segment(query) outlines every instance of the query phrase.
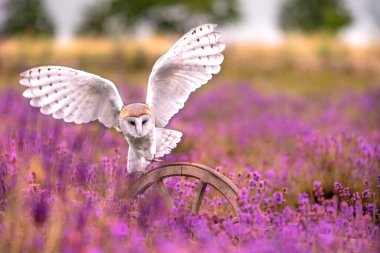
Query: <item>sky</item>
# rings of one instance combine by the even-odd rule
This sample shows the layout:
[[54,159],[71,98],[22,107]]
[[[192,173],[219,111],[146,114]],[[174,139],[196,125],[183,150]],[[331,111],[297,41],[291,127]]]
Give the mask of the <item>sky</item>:
[[[241,21],[221,28],[226,40],[241,43],[251,43],[275,45],[283,41],[283,34],[278,24],[279,8],[284,0],[240,0],[242,15]],[[375,40],[379,40],[380,36],[380,32],[373,15],[368,15],[371,10],[370,3],[377,3],[378,10],[380,14],[380,0],[343,0],[350,11],[355,21],[348,27],[342,30],[339,36],[347,42],[351,44],[359,46]],[[84,12],[89,5],[100,1],[98,0],[44,0],[45,6],[51,16],[57,31],[56,37],[58,41],[65,42],[72,39],[76,30],[80,23]],[[147,37],[152,31],[141,25],[140,34],[143,37]],[[0,0],[0,24],[5,15],[3,5],[6,0]],[[108,0],[99,0],[103,2]]]
[[283,34],[278,23],[278,18],[280,11],[280,7],[284,0],[268,0],[264,1],[260,0],[240,0],[241,8],[242,22],[226,27],[223,32],[228,39],[236,42],[240,42],[244,43],[249,42],[264,44],[278,44],[282,42],[283,38]]
[[[357,45],[359,46],[365,44],[370,41],[375,41],[380,42],[380,32],[379,25],[376,24],[379,20],[376,21],[375,16],[376,15],[380,16],[380,0],[345,0],[346,5],[352,16],[354,20],[353,24],[352,24],[341,32],[341,37],[346,41],[353,45]],[[374,12],[370,15],[372,10]]]

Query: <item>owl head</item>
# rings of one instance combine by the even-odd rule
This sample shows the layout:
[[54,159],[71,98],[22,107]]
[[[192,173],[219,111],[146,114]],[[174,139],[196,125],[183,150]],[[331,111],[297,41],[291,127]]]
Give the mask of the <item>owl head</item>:
[[139,103],[134,103],[123,107],[120,113],[119,120],[119,125],[124,134],[131,137],[136,138],[140,138],[148,134],[150,130],[154,128],[155,124],[154,123],[154,119],[152,115],[152,112],[150,108],[147,104]]

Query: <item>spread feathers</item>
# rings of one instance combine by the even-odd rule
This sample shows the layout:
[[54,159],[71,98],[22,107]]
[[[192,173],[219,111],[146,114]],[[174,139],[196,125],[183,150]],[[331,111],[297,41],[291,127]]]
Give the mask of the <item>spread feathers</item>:
[[183,133],[174,130],[164,129],[170,120],[184,105],[191,93],[211,79],[213,74],[218,73],[224,58],[222,53],[225,48],[221,34],[215,31],[216,24],[205,24],[192,29],[178,40],[154,65],[148,81],[147,94],[145,104],[140,103],[124,105],[116,86],[110,81],[94,74],[62,66],[45,66],[33,68],[21,73],[20,84],[28,88],[22,94],[30,100],[31,105],[39,108],[42,113],[50,115],[57,119],[62,119],[67,122],[73,122],[77,124],[98,120],[107,127],[122,131],[130,146],[128,154],[128,163],[127,168],[129,172],[143,172],[150,163],[155,159],[170,153],[177,145]]

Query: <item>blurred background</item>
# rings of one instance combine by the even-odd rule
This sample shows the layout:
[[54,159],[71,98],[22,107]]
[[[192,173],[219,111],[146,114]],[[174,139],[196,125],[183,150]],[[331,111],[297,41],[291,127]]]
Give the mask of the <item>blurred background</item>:
[[[224,80],[244,80],[254,83],[259,91],[276,91],[296,93],[313,93],[323,85],[336,88],[344,81],[344,86],[359,78],[364,78],[362,85],[369,85],[378,80],[379,61],[380,17],[380,2],[375,0],[270,0],[263,2],[259,0],[164,0],[160,1],[146,0],[133,1],[129,0],[69,0],[65,1],[51,0],[0,0],[0,87],[16,86],[17,73],[24,69],[38,65],[55,64],[72,66],[101,74],[115,81],[135,85],[145,84],[154,61],[169,48],[176,39],[190,28],[205,22],[218,23],[227,43],[226,58],[222,72],[218,77]],[[302,82],[306,77],[311,81],[306,85]],[[334,80],[336,74],[340,77]]]
[[[366,209],[374,211],[380,200],[368,196],[379,189],[380,162],[380,0],[96,0],[0,0],[0,252],[38,252],[44,247],[46,252],[70,251],[70,247],[88,247],[98,245],[114,252],[111,247],[130,243],[129,234],[137,225],[145,231],[136,241],[136,250],[122,250],[137,253],[143,244],[159,241],[145,234],[168,235],[153,219],[162,219],[163,208],[156,208],[156,202],[146,201],[149,210],[141,208],[142,217],[150,217],[142,224],[125,226],[125,222],[133,221],[134,212],[126,212],[124,199],[116,196],[127,188],[125,168],[128,145],[117,131],[110,131],[97,122],[81,125],[67,124],[40,113],[22,97],[22,87],[18,83],[19,73],[33,67],[43,65],[61,65],[84,70],[108,78],[116,84],[125,103],[144,101],[146,84],[154,62],[171,47],[176,40],[192,27],[209,22],[218,24],[227,45],[221,70],[211,81],[190,98],[183,110],[175,116],[168,127],[184,133],[181,143],[164,161],[191,161],[217,168],[242,189],[249,189],[251,195],[257,190],[251,174],[257,171],[265,182],[265,194],[283,192],[288,206],[301,206],[300,213],[304,214],[305,194],[314,197],[312,215],[305,214],[321,232],[320,236],[303,218],[289,225],[303,230],[296,236],[282,238],[292,238],[319,251],[324,248],[333,249],[331,235],[336,237],[335,241],[346,245],[353,231],[359,235],[350,243],[361,246],[372,227],[342,209],[343,217],[337,216],[334,227],[327,227],[333,214],[329,200],[349,201],[356,208],[361,195]],[[270,232],[285,219],[267,218],[270,227],[255,220],[265,237],[281,235]],[[121,236],[111,240],[105,231],[120,231],[112,224],[121,224],[124,232],[112,232]],[[285,217],[294,215],[280,203],[277,210],[284,210]],[[328,243],[320,248],[307,240],[314,240]],[[181,191],[174,190],[179,204],[183,197]],[[215,204],[203,207],[213,213]],[[316,224],[314,217],[327,219]],[[224,241],[225,235],[212,232]],[[280,227],[286,235],[291,229]],[[373,225],[380,223],[373,215]],[[314,203],[321,203],[321,209],[315,207]],[[362,248],[354,252],[370,252]],[[372,219],[363,216],[367,223]]]

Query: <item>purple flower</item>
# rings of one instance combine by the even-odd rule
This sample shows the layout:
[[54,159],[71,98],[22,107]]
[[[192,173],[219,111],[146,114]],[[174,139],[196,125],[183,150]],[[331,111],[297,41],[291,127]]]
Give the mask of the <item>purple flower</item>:
[[367,199],[370,198],[370,194],[371,195],[369,190],[367,189],[362,192],[362,197],[363,199]]
[[259,181],[261,177],[259,173],[255,172],[253,174],[253,178],[255,181]]
[[273,195],[273,199],[276,204],[279,205],[280,205],[285,202],[285,198],[284,200],[282,192],[275,192]]
[[[317,99],[311,102],[302,95],[290,97],[285,93],[273,95],[263,94],[249,83],[222,83],[196,93],[167,128],[180,130],[185,135],[174,152],[163,158],[166,162],[190,161],[204,163],[229,178],[239,190],[238,204],[243,211],[236,214],[227,199],[210,185],[208,185],[199,213],[195,215],[190,213],[200,181],[192,178],[178,177],[165,178],[165,184],[175,207],[169,211],[154,184],[134,200],[127,199],[125,193],[138,178],[128,175],[125,170],[129,146],[120,134],[95,122],[81,125],[69,124],[43,115],[29,105],[18,91],[0,91],[0,119],[7,124],[0,125],[0,234],[0,245],[10,245],[28,252],[56,250],[62,252],[240,252],[265,251],[301,252],[322,251],[374,252],[378,248],[379,230],[379,209],[376,202],[380,185],[379,165],[380,151],[380,136],[378,111],[380,89]],[[126,101],[145,101],[144,88],[119,88],[126,95]],[[21,224],[29,239],[12,241],[15,224]],[[4,247],[3,252],[12,251]]]
[[114,236],[118,238],[127,236],[128,232],[128,230],[127,225],[123,222],[115,222],[114,224],[113,222],[111,229]]
[[34,203],[32,210],[32,216],[35,223],[35,224],[40,226],[44,224],[46,221],[48,217],[49,209],[48,205],[46,201],[42,196],[41,198]]

